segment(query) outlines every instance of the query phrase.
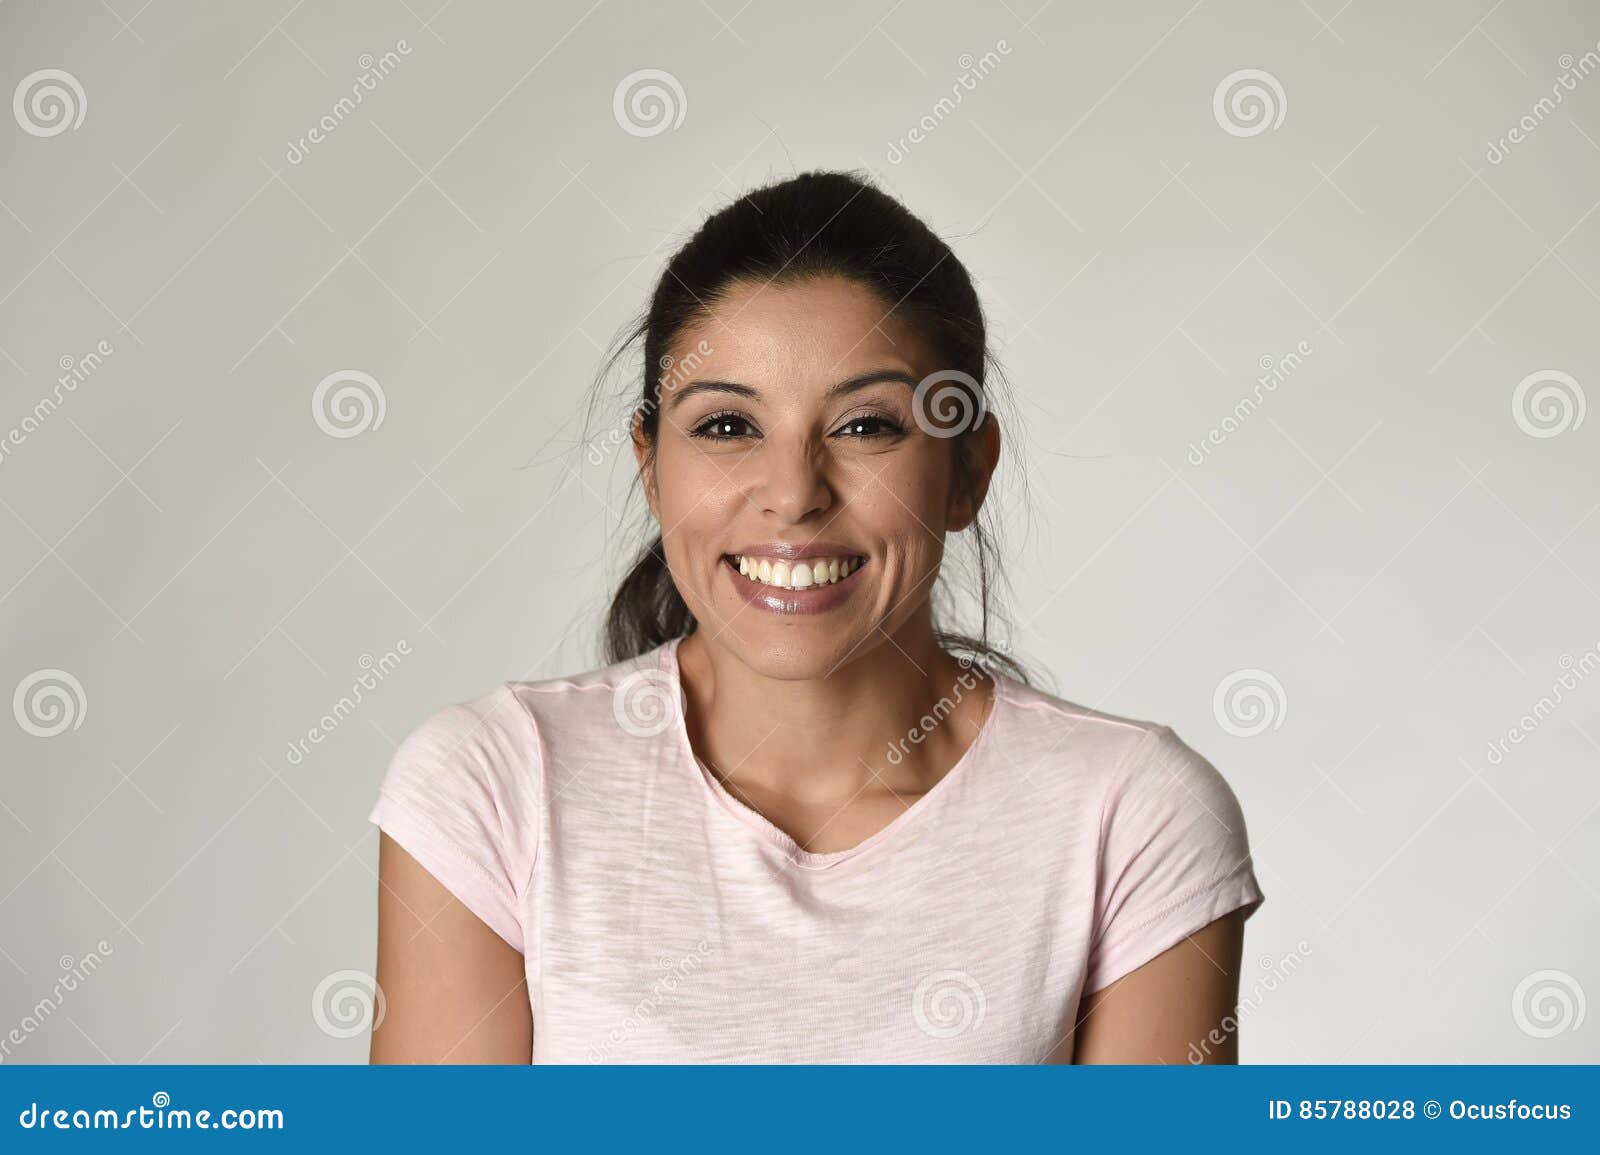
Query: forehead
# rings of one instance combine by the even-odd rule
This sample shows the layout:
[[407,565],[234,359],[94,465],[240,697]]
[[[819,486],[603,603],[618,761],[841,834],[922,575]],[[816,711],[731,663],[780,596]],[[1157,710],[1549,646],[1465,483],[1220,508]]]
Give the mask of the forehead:
[[704,316],[687,325],[675,343],[682,349],[709,349],[701,358],[698,376],[739,380],[749,378],[779,379],[789,375],[827,378],[825,385],[869,368],[899,368],[919,376],[926,359],[926,343],[903,316],[891,316],[887,305],[874,291],[855,281],[836,276],[787,282],[736,281]]

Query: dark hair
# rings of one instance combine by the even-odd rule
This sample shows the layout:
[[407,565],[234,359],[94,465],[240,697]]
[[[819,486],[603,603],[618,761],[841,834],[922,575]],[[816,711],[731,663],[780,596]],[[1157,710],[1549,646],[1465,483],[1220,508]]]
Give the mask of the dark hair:
[[[711,215],[669,261],[656,286],[647,312],[630,326],[607,363],[608,370],[628,348],[643,339],[643,394],[634,406],[635,417],[653,455],[658,429],[662,372],[672,366],[670,349],[687,325],[700,318],[736,283],[751,281],[789,283],[822,276],[843,276],[874,290],[893,313],[904,316],[930,344],[949,379],[968,381],[984,394],[972,400],[980,417],[987,408],[989,354],[984,316],[971,279],[948,245],[902,204],[857,174],[814,170],[753,190]],[[672,581],[659,532],[637,556],[612,599],[605,628],[606,662],[620,662],[695,630],[697,623]],[[1030,681],[1024,664],[989,641],[993,525],[985,529],[983,511],[970,527],[975,549],[981,619],[978,637],[934,628],[941,647],[967,654],[979,664],[1001,666],[1024,683]],[[975,420],[951,439],[958,485],[963,483],[969,462],[966,450]]]

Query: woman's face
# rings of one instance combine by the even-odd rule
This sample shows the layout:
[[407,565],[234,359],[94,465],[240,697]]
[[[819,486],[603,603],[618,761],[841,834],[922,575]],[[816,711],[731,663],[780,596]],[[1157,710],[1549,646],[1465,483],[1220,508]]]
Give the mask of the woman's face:
[[[645,490],[660,525],[670,572],[706,640],[734,652],[759,673],[783,678],[819,677],[873,647],[926,607],[941,560],[945,533],[966,527],[975,515],[993,462],[976,470],[982,477],[975,494],[958,493],[953,470],[957,440],[932,433],[940,424],[913,411],[916,385],[944,367],[933,363],[930,347],[864,286],[842,278],[811,279],[786,285],[740,282],[675,341],[663,377],[655,461],[645,473]],[[999,438],[989,417],[981,440],[996,454]],[[756,576],[740,574],[740,558]],[[643,467],[644,445],[635,443]]]

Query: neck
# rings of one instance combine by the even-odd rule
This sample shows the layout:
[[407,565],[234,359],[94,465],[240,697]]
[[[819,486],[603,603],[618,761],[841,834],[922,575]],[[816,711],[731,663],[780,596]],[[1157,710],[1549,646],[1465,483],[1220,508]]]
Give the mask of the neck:
[[922,794],[959,759],[986,719],[992,692],[979,668],[964,666],[937,645],[928,606],[892,634],[879,632],[807,677],[771,677],[755,671],[723,641],[735,641],[730,634],[709,642],[701,629],[679,643],[678,658],[688,706],[687,728],[696,753],[717,774],[818,804],[876,785],[911,794]]

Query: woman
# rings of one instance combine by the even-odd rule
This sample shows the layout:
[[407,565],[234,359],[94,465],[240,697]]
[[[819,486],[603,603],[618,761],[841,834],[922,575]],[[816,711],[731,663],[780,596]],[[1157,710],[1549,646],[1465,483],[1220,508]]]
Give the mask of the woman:
[[[1238,801],[1216,770],[1165,726],[1104,714],[1046,694],[989,644],[936,629],[932,597],[948,535],[974,529],[1000,452],[1000,429],[985,400],[986,326],[970,278],[947,246],[897,201],[850,175],[818,171],[754,191],[712,216],[668,264],[639,329],[647,370],[631,433],[643,489],[659,532],[613,598],[606,667],[569,677],[509,684],[428,717],[397,750],[371,818],[381,826],[378,979],[386,1004],[371,1047],[376,1062],[1230,1062],[1244,920],[1261,903]],[[990,586],[981,534],[982,597]]]

